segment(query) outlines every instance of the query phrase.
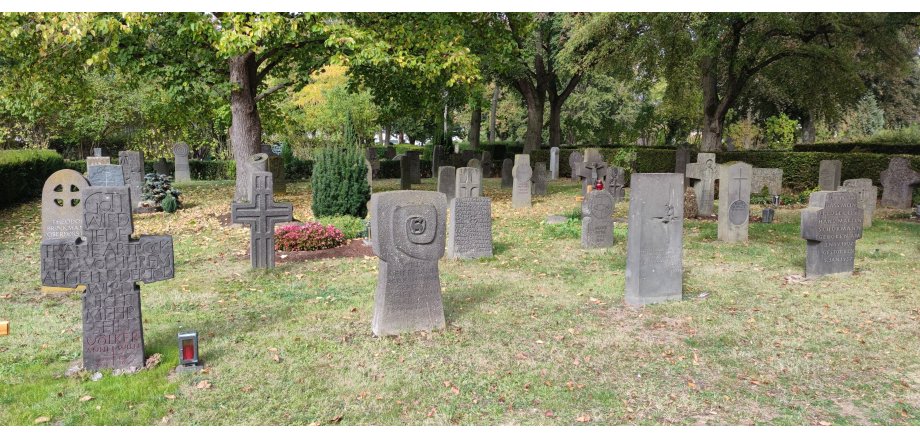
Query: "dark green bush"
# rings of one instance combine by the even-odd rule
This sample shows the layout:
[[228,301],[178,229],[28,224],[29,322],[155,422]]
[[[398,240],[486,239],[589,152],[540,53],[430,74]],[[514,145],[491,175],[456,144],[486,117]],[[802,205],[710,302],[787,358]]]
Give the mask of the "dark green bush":
[[172,187],[172,177],[165,175],[153,173],[146,173],[144,183],[142,200],[149,201],[155,206],[167,210],[163,205],[164,199],[168,197],[172,197],[175,204],[175,209],[181,208],[181,203],[180,199],[181,193],[178,189]]
[[[380,160],[380,169],[377,178],[382,179],[387,179],[400,178],[400,162],[397,160]],[[420,162],[420,173],[422,178],[431,178],[431,161],[422,159]]]
[[4,207],[19,201],[40,195],[44,182],[51,174],[64,167],[64,160],[57,152],[46,150],[0,150],[0,198],[0,207]]
[[793,146],[793,150],[797,152],[817,152],[840,153],[856,152],[886,154],[901,154],[920,155],[920,144],[894,144],[872,143],[817,143],[813,144],[797,144]]
[[370,198],[370,189],[367,182],[367,171],[363,151],[356,147],[326,147],[319,150],[315,156],[312,182],[313,196],[312,209],[315,217],[347,215],[363,218],[367,215],[367,203]]
[[161,207],[163,211],[170,214],[175,212],[179,209],[178,201],[171,193],[167,193],[167,194],[163,199],[161,203]]
[[308,180],[311,178],[313,170],[313,161],[300,159],[295,157],[292,157],[285,161],[285,173],[287,180]]
[[190,158],[189,163],[191,176],[193,180],[235,180],[236,176],[236,170],[235,161],[231,160],[191,160]]

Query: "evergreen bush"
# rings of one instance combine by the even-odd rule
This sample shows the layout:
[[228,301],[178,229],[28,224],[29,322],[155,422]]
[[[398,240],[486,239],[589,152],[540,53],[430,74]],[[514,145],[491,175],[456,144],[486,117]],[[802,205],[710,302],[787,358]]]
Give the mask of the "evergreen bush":
[[316,217],[347,215],[363,219],[367,214],[367,203],[370,198],[370,188],[367,182],[367,168],[365,162],[364,152],[354,143],[354,136],[350,134],[350,115],[346,116],[345,142],[343,146],[324,147],[315,154],[312,181],[313,200],[312,207],[313,212]]
[[166,210],[163,205],[164,199],[168,196],[172,197],[175,204],[175,209],[181,208],[181,203],[179,199],[181,192],[171,186],[172,178],[167,175],[152,173],[145,174],[145,180],[142,199],[145,201],[151,201],[155,206]]

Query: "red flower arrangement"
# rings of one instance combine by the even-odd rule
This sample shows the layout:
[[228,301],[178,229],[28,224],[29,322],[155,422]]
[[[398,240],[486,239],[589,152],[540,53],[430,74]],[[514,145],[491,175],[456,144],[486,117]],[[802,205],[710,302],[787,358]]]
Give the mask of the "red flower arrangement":
[[275,250],[284,251],[312,251],[337,247],[344,245],[347,241],[343,233],[332,225],[324,225],[313,222],[308,222],[301,225],[290,225],[279,228],[275,230]]

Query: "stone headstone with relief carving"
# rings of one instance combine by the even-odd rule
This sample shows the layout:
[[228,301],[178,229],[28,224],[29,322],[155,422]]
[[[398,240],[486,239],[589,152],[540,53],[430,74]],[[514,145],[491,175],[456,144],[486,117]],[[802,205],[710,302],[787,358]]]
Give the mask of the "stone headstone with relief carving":
[[581,244],[583,248],[601,248],[612,247],[614,243],[613,227],[614,223],[612,215],[614,210],[615,202],[614,198],[607,190],[593,190],[588,192],[582,205],[582,225]]
[[611,165],[607,170],[605,185],[605,190],[609,192],[614,198],[615,202],[621,202],[625,197],[625,187],[626,173],[625,169]]
[[857,204],[859,208],[863,210],[863,228],[871,227],[878,196],[878,187],[873,186],[871,178],[862,178],[860,179],[850,179],[844,181],[838,191],[852,192],[857,194]]
[[806,277],[816,277],[831,274],[852,273],[854,266],[856,240],[862,237],[863,212],[858,206],[856,193],[837,191],[819,191],[811,194],[808,207],[801,212],[801,237],[806,239]]
[[714,194],[715,182],[718,177],[718,170],[716,162],[716,155],[713,153],[699,153],[697,156],[697,162],[688,164],[686,170],[686,178],[690,180],[695,192],[697,201],[697,208],[699,216],[712,216],[714,207]]
[[515,154],[515,163],[512,169],[513,180],[512,197],[512,208],[530,208],[532,205],[532,181],[533,171],[530,165],[530,155],[526,154]]
[[635,306],[681,299],[682,289],[683,181],[683,175],[675,173],[652,174],[648,173],[632,174],[628,225],[625,294],[627,304]]
[[719,171],[720,186],[719,191],[718,229],[718,239],[727,242],[746,241],[748,237],[749,222],[752,166],[742,162],[720,164]]
[[83,235],[83,215],[84,211],[82,203],[83,193],[90,185],[89,181],[79,172],[69,169],[62,169],[50,175],[43,186],[41,203],[42,215],[42,242],[60,239],[73,240]]
[[174,145],[173,148],[175,168],[175,182],[187,182],[191,181],[189,158],[189,151],[190,153],[189,145],[183,142],[179,142]]
[[906,209],[911,208],[913,188],[920,185],[920,172],[913,170],[910,166],[910,160],[903,157],[894,157],[890,159],[888,168],[880,173],[880,180],[883,190],[881,201],[883,207]]

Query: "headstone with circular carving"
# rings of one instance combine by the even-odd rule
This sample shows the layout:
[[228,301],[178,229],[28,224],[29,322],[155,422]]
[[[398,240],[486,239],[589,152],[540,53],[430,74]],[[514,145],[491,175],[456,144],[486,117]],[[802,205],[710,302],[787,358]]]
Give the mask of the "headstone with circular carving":
[[183,142],[180,142],[175,144],[173,148],[175,164],[175,182],[187,182],[191,181],[189,158],[189,145]]
[[51,174],[45,183],[42,192],[42,241],[61,239],[74,240],[82,235],[83,229],[83,208],[82,201],[83,193],[90,185],[89,181],[78,172],[70,169],[63,169]]
[[720,185],[719,190],[718,239],[727,242],[744,241],[748,239],[752,166],[742,162],[736,162],[719,165],[719,172]]

